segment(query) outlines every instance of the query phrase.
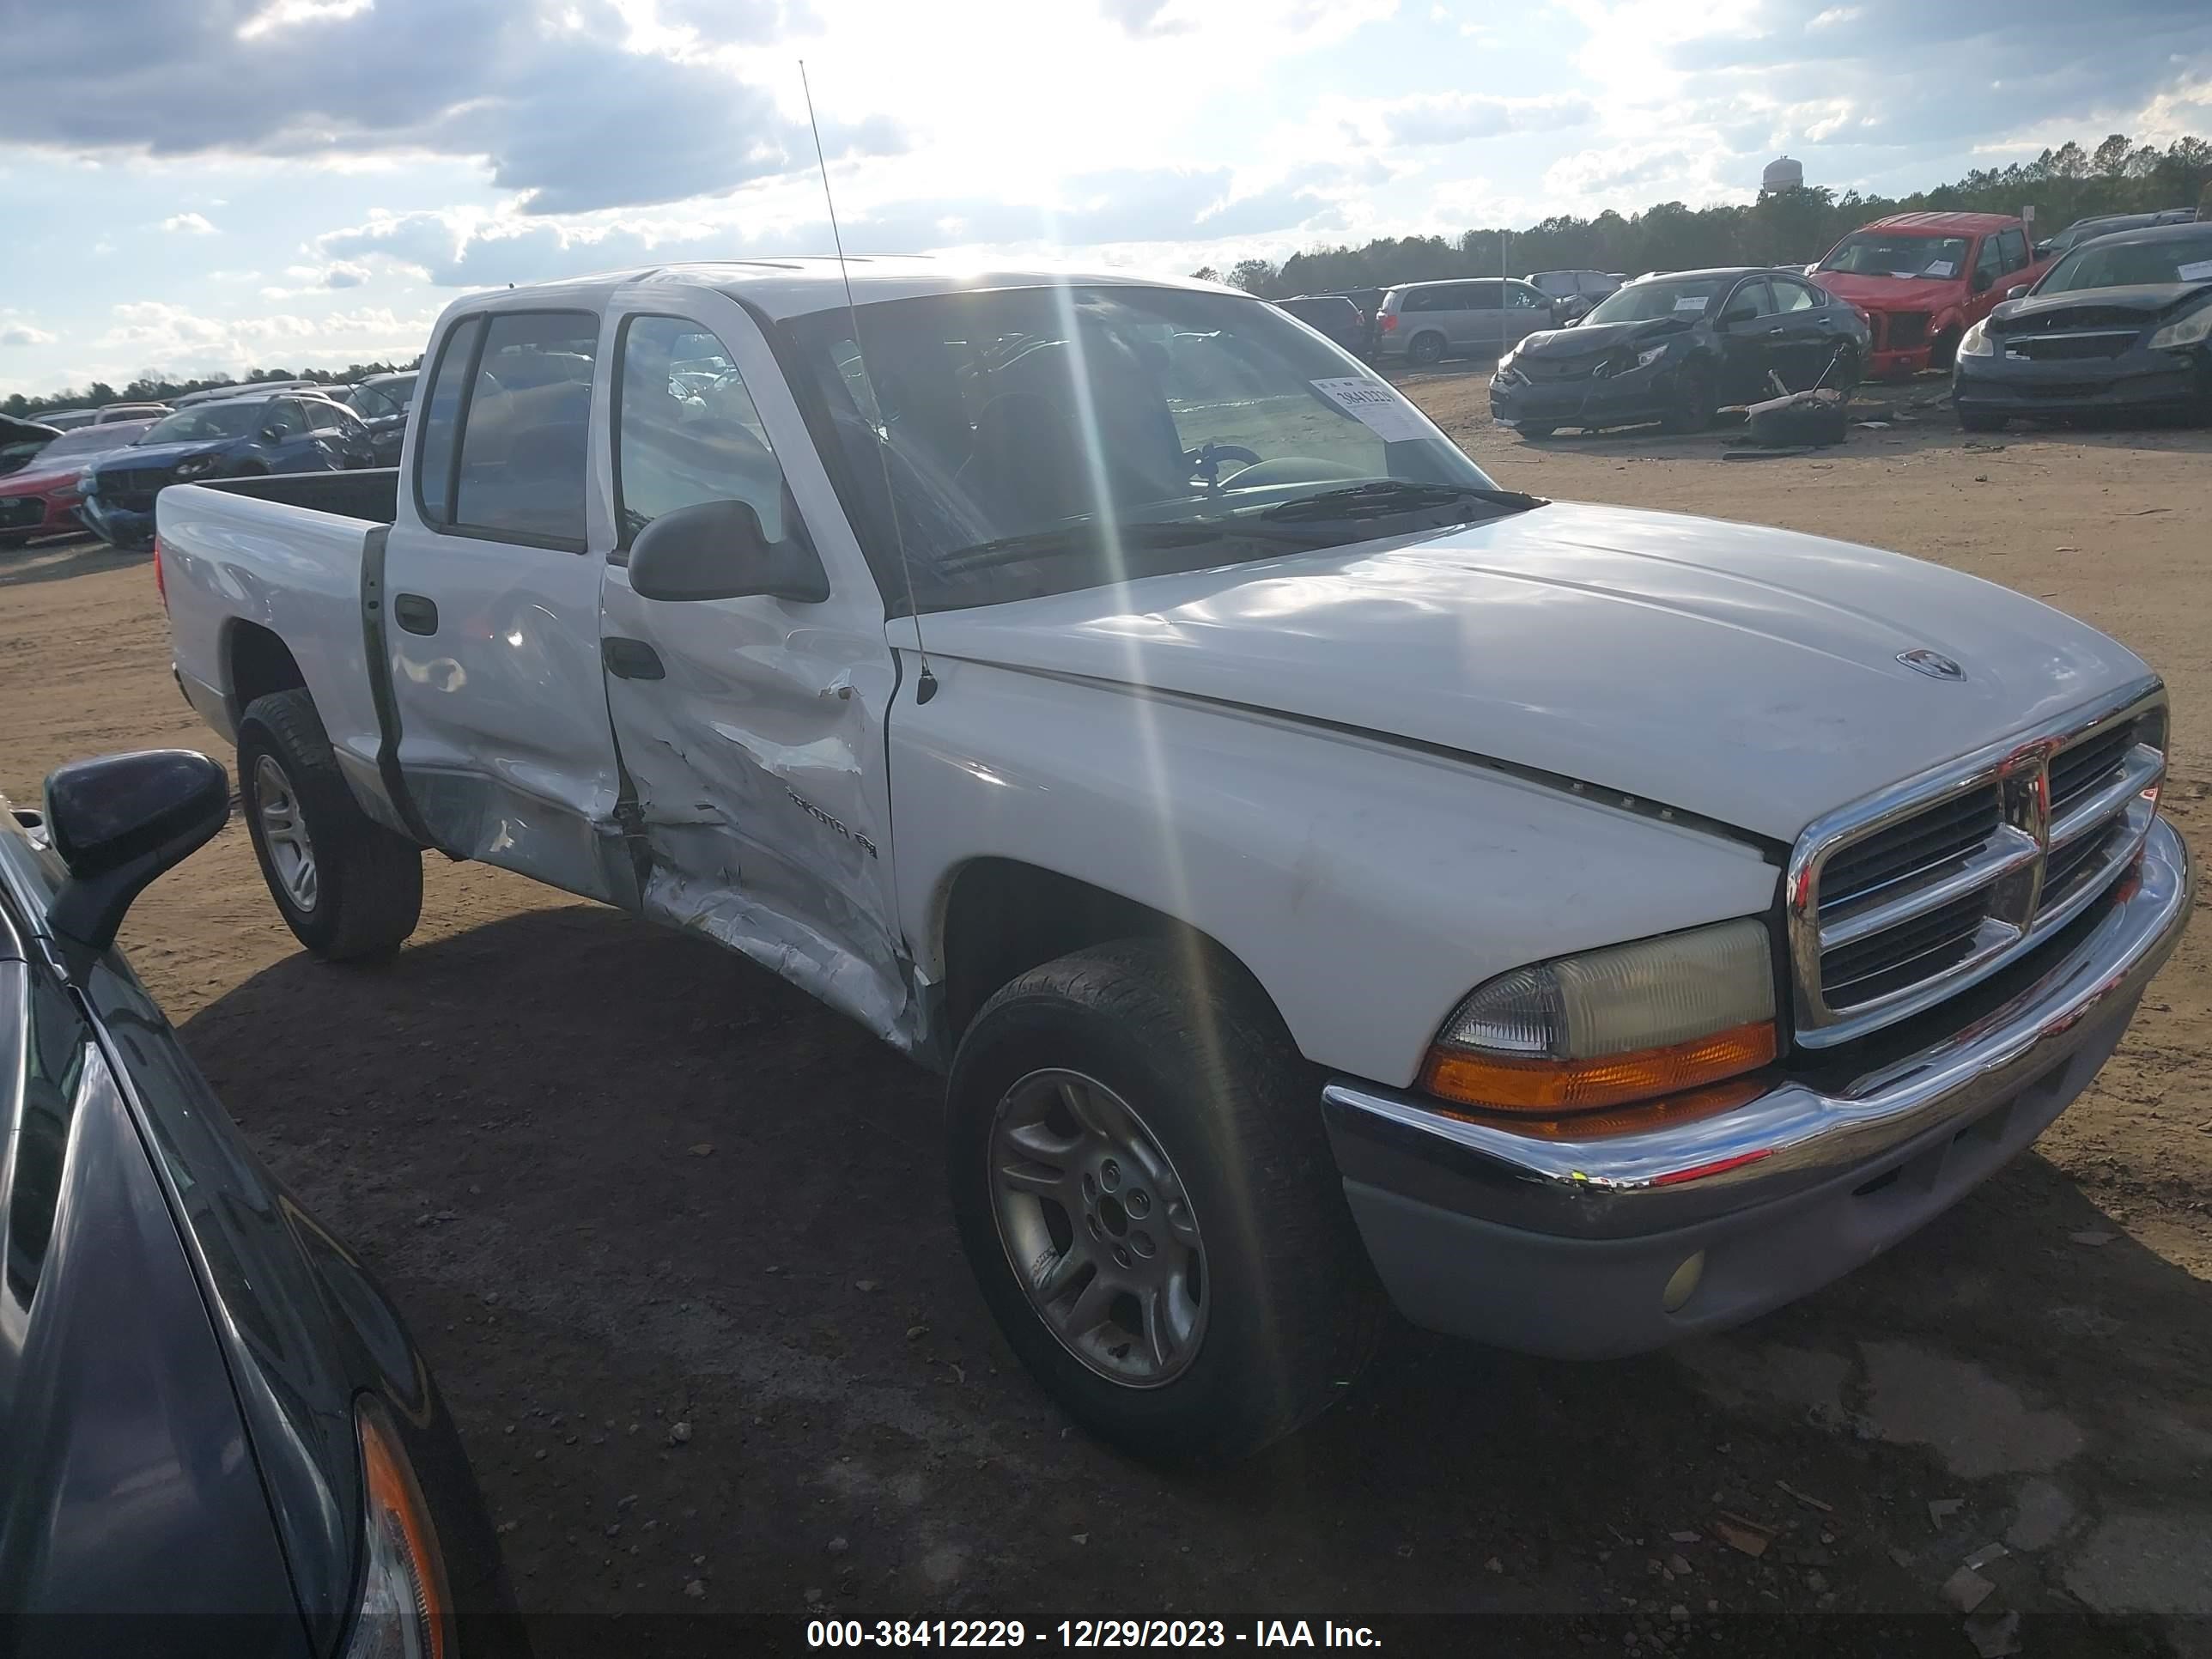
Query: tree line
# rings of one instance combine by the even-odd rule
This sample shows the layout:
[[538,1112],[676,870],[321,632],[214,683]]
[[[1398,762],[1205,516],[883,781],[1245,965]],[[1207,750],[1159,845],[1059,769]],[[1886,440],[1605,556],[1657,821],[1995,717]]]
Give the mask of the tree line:
[[16,417],[34,419],[40,411],[103,406],[113,403],[170,402],[176,397],[218,386],[301,380],[323,386],[349,385],[372,374],[418,368],[420,355],[404,363],[378,362],[349,365],[344,370],[250,368],[243,376],[173,380],[149,370],[118,390],[105,381],[94,381],[82,389],[70,388],[33,398],[16,392],[0,400],[0,412]]
[[2115,133],[2089,150],[2071,141],[2029,161],[1972,171],[1960,179],[1897,199],[1809,185],[1762,192],[1753,203],[1692,209],[1672,200],[1626,216],[1609,210],[1590,219],[1555,215],[1522,230],[1468,229],[1457,235],[1377,239],[1361,247],[1323,247],[1294,254],[1279,265],[1262,258],[1243,258],[1222,271],[1208,265],[1194,273],[1266,298],[1437,279],[1568,269],[1598,270],[1627,274],[1744,264],[1802,265],[1818,260],[1850,230],[1893,213],[1921,210],[2016,212],[2034,206],[2038,237],[2048,238],[2082,216],[2195,205],[2212,220],[2212,143],[2188,136],[2161,149]]

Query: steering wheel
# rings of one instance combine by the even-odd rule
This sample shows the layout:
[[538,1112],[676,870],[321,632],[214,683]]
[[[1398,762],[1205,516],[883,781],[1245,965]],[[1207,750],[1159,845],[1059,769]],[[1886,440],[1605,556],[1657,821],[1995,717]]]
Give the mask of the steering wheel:
[[1260,464],[1261,457],[1249,448],[1208,441],[1199,450],[1186,453],[1184,459],[1191,472],[1206,484],[1210,492],[1217,493],[1221,486],[1218,470],[1224,460],[1238,462],[1247,466]]

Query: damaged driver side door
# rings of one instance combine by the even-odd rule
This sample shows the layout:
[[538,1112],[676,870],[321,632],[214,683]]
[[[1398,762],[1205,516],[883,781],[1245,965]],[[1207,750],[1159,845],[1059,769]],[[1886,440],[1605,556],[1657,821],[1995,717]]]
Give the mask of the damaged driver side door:
[[766,343],[738,303],[698,289],[641,286],[620,295],[610,413],[613,535],[603,591],[602,647],[612,728],[630,797],[623,809],[647,854],[641,908],[651,917],[702,933],[777,971],[903,1048],[913,1042],[918,1018],[896,919],[883,725],[897,672],[885,638],[882,602]]

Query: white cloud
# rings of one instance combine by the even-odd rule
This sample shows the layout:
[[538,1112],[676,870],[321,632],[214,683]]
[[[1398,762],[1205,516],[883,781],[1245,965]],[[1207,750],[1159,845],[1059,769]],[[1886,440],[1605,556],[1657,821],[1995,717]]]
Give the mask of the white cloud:
[[237,38],[249,41],[276,30],[307,23],[338,21],[369,9],[374,0],[271,0],[271,3],[236,28]]
[[207,219],[198,212],[187,212],[170,216],[161,222],[161,228],[167,232],[204,235],[216,234],[216,228]]
[[15,324],[0,326],[0,346],[27,347],[54,343],[58,337],[52,333],[26,324]]

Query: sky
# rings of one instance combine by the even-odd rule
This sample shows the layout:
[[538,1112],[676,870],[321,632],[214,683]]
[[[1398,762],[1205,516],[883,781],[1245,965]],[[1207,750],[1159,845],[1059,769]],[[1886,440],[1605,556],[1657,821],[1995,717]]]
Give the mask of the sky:
[[2206,0],[2028,0],[1932,5],[1926,0],[0,0],[0,40],[18,67],[0,104],[0,396],[88,383],[413,356],[438,312],[471,289],[670,260],[830,251],[799,64],[805,63],[848,252],[928,252],[1007,260],[1049,256],[1168,273],[1322,245],[1682,202],[1750,200],[1768,160],[1798,157],[1809,183],[1899,193],[2118,131],[2145,143],[2212,133],[2212,4]]

